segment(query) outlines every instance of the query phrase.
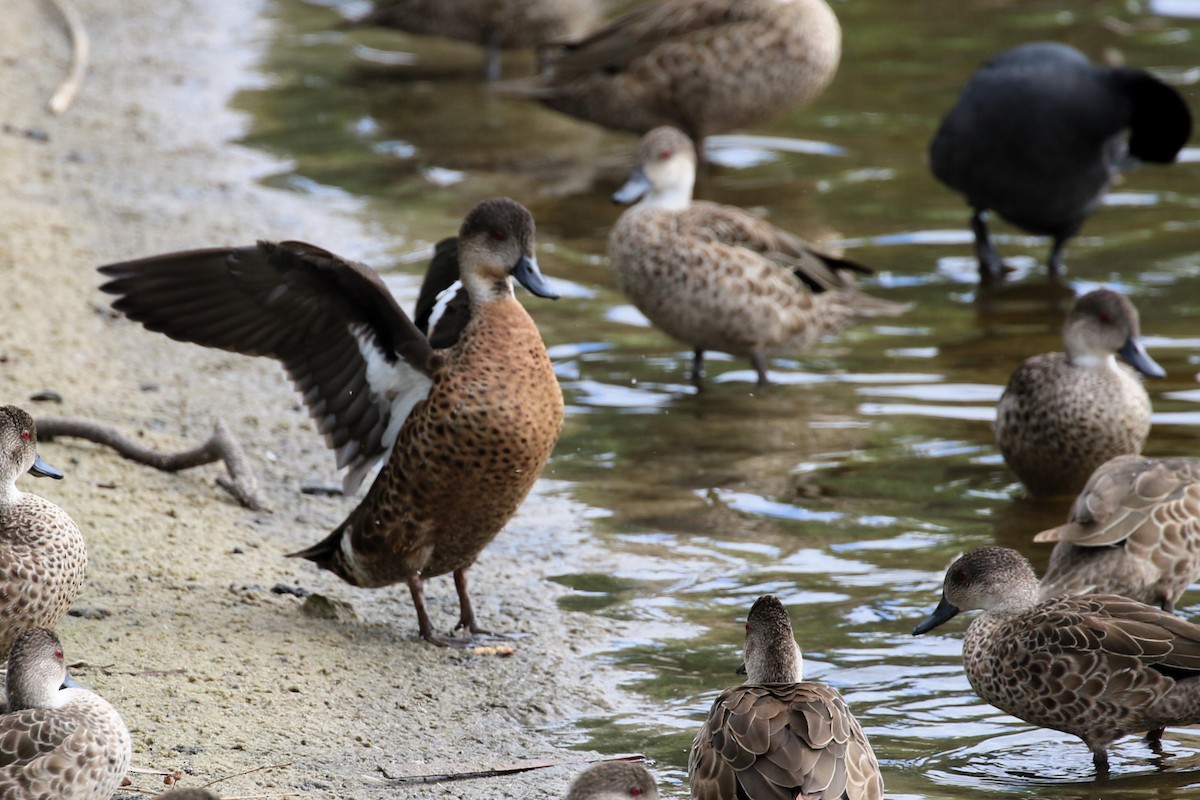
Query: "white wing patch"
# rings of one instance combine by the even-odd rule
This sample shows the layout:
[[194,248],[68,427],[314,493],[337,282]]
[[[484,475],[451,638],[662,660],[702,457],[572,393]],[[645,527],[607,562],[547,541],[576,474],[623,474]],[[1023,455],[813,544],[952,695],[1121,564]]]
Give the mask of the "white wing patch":
[[431,336],[437,325],[440,321],[449,305],[463,287],[462,280],[457,280],[437,295],[434,307],[431,311],[427,324],[427,332]]
[[397,359],[394,364],[388,362],[368,333],[365,326],[355,326],[350,331],[367,366],[366,375],[373,405],[386,408],[384,412],[387,422],[381,439],[385,452],[378,458],[363,462],[352,468],[343,478],[343,490],[349,495],[357,491],[366,476],[380,460],[385,460],[389,456],[401,428],[416,404],[427,397],[432,385],[431,378],[402,359]]

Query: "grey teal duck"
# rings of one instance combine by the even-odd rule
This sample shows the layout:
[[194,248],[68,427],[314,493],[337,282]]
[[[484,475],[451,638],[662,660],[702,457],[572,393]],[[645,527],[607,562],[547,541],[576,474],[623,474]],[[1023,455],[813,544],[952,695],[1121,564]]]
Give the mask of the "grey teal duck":
[[120,785],[131,764],[131,736],[117,709],[98,695],[75,685],[68,679],[61,642],[51,630],[34,627],[21,634],[14,643],[8,658],[6,681],[8,712],[0,716],[0,795],[9,800],[108,800]]
[[386,456],[386,463],[360,505],[326,539],[298,553],[356,586],[379,587],[403,581],[410,589],[423,638],[438,645],[464,643],[436,635],[424,605],[424,580],[453,572],[461,608],[459,627],[480,634],[467,589],[467,570],[515,512],[542,471],[556,443],[563,419],[563,398],[537,327],[513,294],[512,277],[536,294],[555,297],[536,265],[533,216],[516,201],[495,198],[476,205],[463,222],[457,247],[463,283],[470,300],[470,320],[453,347],[436,351],[402,311],[375,272],[310,245],[294,242],[171,254],[100,268],[111,280],[101,288],[120,296],[113,305],[132,319],[174,338],[251,355],[267,355],[281,360],[347,473],[345,485],[352,492],[375,462]]
[[37,435],[35,422],[29,414],[16,406],[0,407],[0,494],[0,656],[6,656],[15,639],[22,631],[35,627],[54,627],[69,609],[84,581],[88,559],[86,545],[77,525],[61,507],[36,495],[20,491],[15,484],[16,479],[27,472],[36,476],[62,478],[62,474],[41,459],[37,452]]
[[578,775],[572,784],[566,796],[566,800],[627,800],[631,798],[639,798],[643,800],[658,800],[659,794],[655,779],[646,767],[639,763],[624,761],[608,761],[593,765]]
[[963,641],[963,663],[969,682],[983,700],[1026,722],[1079,736],[1091,750],[1097,772],[1108,771],[1107,747],[1124,735],[1145,732],[1156,733],[1166,726],[1200,724],[1200,627],[1167,612],[1116,594],[1065,595],[1040,602],[1038,579],[1026,558],[1010,548],[991,546],[976,549],[955,561],[947,570],[942,598],[935,611],[914,629],[914,635],[926,634],[961,612],[980,608],[983,612],[970,623]]
[[556,110],[614,129],[642,134],[662,124],[680,127],[699,143],[707,135],[747,126],[813,100],[833,80],[841,54],[841,32],[836,16],[824,0],[659,0],[650,2],[551,55],[546,69],[536,78],[504,84],[503,89],[534,98]]
[[1063,274],[1063,248],[1100,204],[1114,174],[1122,166],[1139,161],[1164,164],[1172,162],[1191,135],[1191,114],[1178,92],[1139,68],[1095,66],[1077,49],[1053,41],[1023,45],[996,55],[982,65],[967,83],[956,105],[945,116],[930,146],[929,163],[936,178],[965,196],[970,206],[981,278],[988,281],[1002,277],[1002,264],[987,226],[986,213],[992,209],[1017,227],[1054,239],[1047,265],[1054,277]]
[[1096,468],[1116,455],[1140,453],[1150,431],[1151,402],[1141,382],[1132,370],[1116,362],[1117,354],[1146,376],[1161,377],[1166,373],[1146,352],[1140,340],[1140,325],[1137,310],[1125,295],[1103,288],[1079,297],[1069,313],[1063,328],[1065,353],[1046,353],[1028,358],[1014,371],[997,406],[995,428],[996,442],[1007,464],[1033,495],[1075,494],[1080,491]]
[[491,80],[499,79],[501,70],[501,50],[526,49],[574,38],[581,35],[598,21],[600,5],[596,0],[378,0],[374,9],[356,20],[353,24],[382,26],[422,35],[431,35],[477,43],[486,48],[485,76]]
[[677,129],[662,126],[645,135],[638,149],[638,166],[627,184],[613,198],[622,204],[641,200],[621,215],[607,240],[609,261],[622,291],[657,328],[694,349],[693,380],[701,382],[704,350],[715,350],[750,359],[762,384],[768,383],[766,357],[796,352],[864,317],[902,313],[908,307],[874,298],[854,288],[851,272],[870,272],[865,267],[821,253],[797,237],[737,207],[692,199],[697,157],[691,140]]
[[1124,454],[1104,463],[1094,472],[1073,505],[1065,524],[1036,534],[1034,542],[1056,542],[1041,582],[1041,597],[1089,592],[1118,594],[1171,611],[1184,591],[1200,576],[1200,460],[1182,458],[1160,459]]
[[692,746],[689,758],[691,797],[701,800],[730,800],[737,797],[753,800],[882,800],[884,787],[876,757],[863,731],[836,689],[820,682],[802,681],[802,656],[794,638],[788,613],[776,596],[760,596],[747,616],[744,660],[745,684],[725,691],[715,701]]

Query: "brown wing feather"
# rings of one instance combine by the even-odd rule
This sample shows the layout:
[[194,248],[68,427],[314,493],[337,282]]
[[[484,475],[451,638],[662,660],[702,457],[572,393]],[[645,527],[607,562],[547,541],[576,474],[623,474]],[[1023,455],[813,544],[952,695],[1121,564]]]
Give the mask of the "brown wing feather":
[[254,356],[268,356],[281,360],[342,467],[348,467],[347,490],[353,490],[370,467],[389,450],[394,386],[382,392],[368,384],[368,356],[395,371],[397,384],[431,374],[429,343],[402,311],[376,273],[364,266],[346,261],[318,247],[299,242],[261,243],[254,247],[206,249],[176,253],[104,266],[99,270],[111,279],[100,289],[120,296],[112,305],[132,319],[171,338]]
[[29,763],[34,759],[52,753],[79,727],[78,721],[51,709],[33,708],[0,716],[0,769],[9,770]]
[[804,798],[880,800],[883,789],[878,764],[863,731],[836,690],[822,683],[806,682],[796,684],[750,685],[731,688],[718,697],[693,744],[689,765],[693,796],[702,800],[746,796],[761,800]]

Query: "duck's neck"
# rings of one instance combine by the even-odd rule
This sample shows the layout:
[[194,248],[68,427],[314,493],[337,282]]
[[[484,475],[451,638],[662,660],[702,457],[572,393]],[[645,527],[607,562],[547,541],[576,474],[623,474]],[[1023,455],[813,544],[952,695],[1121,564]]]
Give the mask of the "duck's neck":
[[685,210],[690,206],[692,199],[694,180],[682,182],[678,185],[654,190],[640,201],[639,206],[643,208],[672,211],[680,211]]
[[1103,369],[1116,370],[1118,366],[1116,358],[1113,354],[1109,353],[1105,354],[1085,353],[1068,353],[1068,360],[1073,366],[1084,369]]
[[746,663],[747,683],[752,684],[786,683],[798,683],[802,680],[803,668],[802,653],[793,638],[788,641],[775,643],[760,651],[746,654]]
[[473,271],[463,275],[462,280],[464,288],[467,292],[472,307],[478,307],[486,303],[501,300],[511,299],[515,297],[511,280],[507,277],[497,278],[482,275]]
[[0,476],[0,507],[9,507],[15,505],[23,493],[16,487],[15,480],[15,476]]

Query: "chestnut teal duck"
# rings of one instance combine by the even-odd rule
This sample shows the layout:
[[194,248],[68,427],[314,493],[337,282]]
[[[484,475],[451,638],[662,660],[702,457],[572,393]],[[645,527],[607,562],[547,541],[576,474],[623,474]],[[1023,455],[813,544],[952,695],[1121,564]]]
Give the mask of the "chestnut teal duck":
[[841,54],[841,30],[836,16],[825,0],[659,0],[647,3],[555,53],[547,53],[548,64],[538,77],[501,85],[507,91],[535,99],[556,110],[613,129],[642,134],[661,125],[676,125],[699,143],[705,136],[751,125],[814,100],[834,78]]
[[982,65],[965,86],[956,105],[946,114],[930,146],[929,163],[936,178],[965,197],[974,212],[971,221],[982,280],[1002,278],[1002,263],[988,229],[986,216],[989,209],[1023,230],[1053,238],[1048,264],[1052,276],[1062,276],[1064,247],[1099,205],[1115,173],[1122,167],[1140,161],[1162,164],[1172,163],[1190,136],[1192,122],[1188,107],[1178,92],[1142,69],[1126,67],[1096,67],[1074,47],[1050,41],[1023,45],[996,55]]
[[1042,354],[1026,359],[1012,375],[997,406],[995,429],[996,442],[1006,462],[1033,496],[1077,494],[1097,467],[1117,455],[1139,454],[1150,432],[1151,400],[1135,373],[1115,360],[1118,354],[1143,375],[1160,378],[1166,373],[1147,353],[1141,342],[1138,312],[1128,297],[1102,288],[1078,298],[1067,317],[1063,331],[1065,353]]
[[1142,732],[1157,733],[1166,726],[1200,724],[1200,627],[1159,608],[1113,594],[1080,594],[1039,600],[1039,583],[1029,560],[1011,548],[990,546],[978,548],[956,560],[947,570],[942,598],[935,611],[914,629],[914,635],[926,634],[963,611],[978,609],[984,611],[970,623],[962,644],[964,668],[970,684],[984,701],[1031,724],[1079,736],[1091,750],[1098,773],[1108,772],[1107,747],[1124,735]]
[[479,44],[486,49],[485,77],[490,80],[499,79],[501,72],[501,51],[532,48],[577,37],[583,34],[599,20],[600,4],[595,0],[378,0],[373,10],[355,20],[353,24],[389,27],[410,33],[456,39]]
[[876,299],[854,288],[851,272],[870,272],[864,267],[820,252],[797,237],[737,207],[692,199],[697,159],[693,143],[678,129],[662,126],[645,135],[638,149],[638,165],[629,181],[613,196],[616,203],[637,203],[621,214],[608,239],[608,257],[619,286],[633,304],[659,329],[694,349],[692,379],[700,385],[704,350],[715,350],[750,359],[761,385],[768,383],[766,357],[794,353],[864,317],[899,314],[908,306]]
[[882,800],[884,788],[877,759],[863,731],[837,690],[825,684],[802,680],[802,656],[794,638],[788,613],[776,596],[760,596],[747,616],[744,658],[745,684],[724,691],[716,700],[692,745],[688,767],[692,798],[699,800],[728,800],[735,797],[759,800],[792,800],[797,797],[818,800]]
[[22,474],[61,479],[63,475],[38,456],[36,424],[30,414],[15,406],[0,406],[0,483],[4,488],[0,503],[0,656],[6,656],[20,632],[31,628],[55,626],[69,609],[84,582],[88,559],[86,545],[78,527],[68,514],[57,505],[36,495],[18,490],[14,482]]
[[61,642],[51,630],[33,627],[16,638],[9,655],[6,682],[8,712],[0,716],[0,795],[9,800],[108,800],[119,787],[131,764],[131,736],[117,709],[101,697],[68,679]]
[[643,800],[658,800],[659,796],[655,778],[643,764],[626,761],[607,761],[593,765],[578,775],[572,784],[566,796],[566,800],[629,800],[634,797]]
[[[422,637],[435,644],[466,644],[472,634],[487,634],[477,623],[468,593],[467,571],[482,550],[509,521],[542,472],[557,441],[563,418],[563,397],[537,327],[513,294],[512,277],[539,296],[556,297],[536,265],[533,216],[517,202],[502,198],[480,202],[464,220],[456,245],[463,283],[470,300],[470,320],[453,347],[435,351],[400,308],[376,273],[314,246],[295,242],[175,253],[100,268],[111,280],[101,288],[119,296],[113,306],[147,327],[176,339],[252,355],[267,355],[281,360],[348,475],[343,483],[353,492],[374,463],[386,457],[386,462],[359,506],[323,541],[292,555],[309,559],[355,586],[380,587],[404,581],[410,589]],[[469,636],[451,639],[436,635],[424,605],[424,580],[453,572],[461,609],[459,625]]]
[[1200,461],[1185,458],[1157,459],[1125,454],[1105,462],[1091,476],[1072,508],[1065,524],[1035,535],[1034,542],[1056,542],[1041,582],[1041,597],[1092,592],[1119,594],[1172,612],[1180,596],[1200,575]]

